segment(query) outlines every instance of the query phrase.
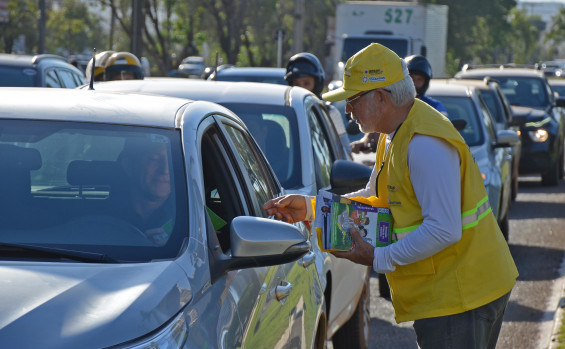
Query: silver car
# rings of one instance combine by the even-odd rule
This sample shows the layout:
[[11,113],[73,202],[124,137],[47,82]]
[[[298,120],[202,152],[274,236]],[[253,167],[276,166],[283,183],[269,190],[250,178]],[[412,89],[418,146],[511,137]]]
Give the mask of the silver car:
[[427,95],[438,100],[444,104],[447,110],[449,119],[458,127],[460,133],[469,147],[481,172],[488,196],[490,205],[497,220],[504,236],[508,241],[509,229],[508,220],[511,199],[512,147],[520,143],[520,138],[514,131],[503,129],[497,129],[496,122],[490,113],[486,103],[476,86],[452,83],[432,79]]
[[[162,78],[154,78],[145,80],[100,82],[95,84],[96,90],[131,91],[210,101],[220,104],[231,110],[243,120],[260,146],[286,192],[315,196],[320,188],[339,193],[346,193],[365,187],[371,172],[369,167],[353,162],[342,146],[339,135],[324,103],[313,94],[303,88],[261,83],[208,81]],[[363,348],[368,346],[369,326],[369,268],[322,252],[317,260],[328,307],[328,338],[332,339],[334,348]]]
[[322,348],[325,342],[326,308],[308,230],[301,224],[292,225],[269,219],[261,208],[263,202],[283,193],[277,179],[242,121],[229,110],[214,103],[173,98],[98,91],[6,88],[0,90],[0,247],[2,257],[0,264],[0,343],[7,348],[260,348]]

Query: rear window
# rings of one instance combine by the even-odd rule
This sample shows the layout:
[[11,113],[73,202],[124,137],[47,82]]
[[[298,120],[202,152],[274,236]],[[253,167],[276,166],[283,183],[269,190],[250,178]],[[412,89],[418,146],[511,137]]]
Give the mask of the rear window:
[[100,254],[119,261],[147,261],[176,257],[186,235],[186,188],[179,133],[174,130],[80,123],[9,120],[0,120],[0,239],[0,243],[26,244]]
[[249,130],[268,160],[283,187],[287,189],[292,189],[302,187],[300,142],[299,141],[297,119],[293,108],[289,107],[255,104],[233,103],[225,103],[224,106],[238,115],[246,125]]
[[466,121],[466,125],[465,128],[459,131],[468,146],[475,146],[482,145],[485,141],[480,122],[481,122],[477,111],[471,98],[463,97],[442,96],[432,95],[430,96],[437,99],[444,104],[447,110],[449,120],[462,119]]
[[14,67],[4,66],[0,66],[0,86],[7,87],[32,87],[37,86],[37,70],[30,68]]

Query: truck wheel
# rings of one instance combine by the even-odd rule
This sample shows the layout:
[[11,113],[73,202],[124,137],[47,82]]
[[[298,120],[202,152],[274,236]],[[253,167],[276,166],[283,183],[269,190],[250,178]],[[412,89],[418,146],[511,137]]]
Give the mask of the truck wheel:
[[551,165],[549,169],[546,173],[542,173],[542,178],[541,182],[543,186],[556,186],[558,183],[559,175],[560,173],[559,169],[559,165],[562,161],[558,160],[556,162]]
[[381,297],[385,298],[390,300],[391,298],[390,288],[387,280],[385,274],[378,273],[379,281],[379,293]]
[[333,346],[335,349],[368,348],[369,338],[370,314],[369,310],[370,300],[370,292],[369,279],[368,277],[355,311],[350,319],[333,335],[332,340]]

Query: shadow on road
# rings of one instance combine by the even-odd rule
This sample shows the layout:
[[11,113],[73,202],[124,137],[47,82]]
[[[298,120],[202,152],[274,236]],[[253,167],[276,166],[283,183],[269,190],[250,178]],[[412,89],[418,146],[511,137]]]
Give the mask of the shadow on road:
[[[517,266],[520,276],[519,274],[518,280],[525,281],[531,281],[554,280],[560,277],[558,270],[554,268],[545,268],[544,265],[559,265],[564,253],[564,249],[558,249],[532,246],[516,245],[510,244],[509,247],[513,258]],[[540,260],[539,256],[543,256],[543,260]]]
[[504,321],[517,322],[535,322],[539,321],[544,316],[545,312],[541,310],[526,306],[510,300],[506,309],[504,316]]

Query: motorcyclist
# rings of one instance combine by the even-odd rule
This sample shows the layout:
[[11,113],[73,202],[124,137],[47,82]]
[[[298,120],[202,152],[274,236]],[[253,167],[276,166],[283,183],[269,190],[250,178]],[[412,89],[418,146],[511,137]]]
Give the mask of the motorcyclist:
[[[106,64],[108,59],[111,55],[116,52],[108,49],[107,51],[103,51],[96,54],[94,58],[95,58],[94,76],[94,81],[104,81],[104,73]],[[92,69],[93,59],[91,59],[87,65],[85,72],[86,82],[90,81],[92,74]]]
[[116,52],[109,57],[106,62],[104,74],[104,81],[117,80],[124,80],[143,79],[143,73],[141,64],[138,58],[130,52]]
[[[314,93],[318,98],[322,100],[321,95],[325,85],[325,72],[319,60],[314,54],[306,52],[301,52],[292,56],[287,63],[286,72],[284,78],[290,86],[296,86],[304,88]],[[349,146],[349,139],[347,135],[343,119],[340,112],[329,103],[325,103],[328,112],[340,137],[345,157],[351,158],[351,150]]]

